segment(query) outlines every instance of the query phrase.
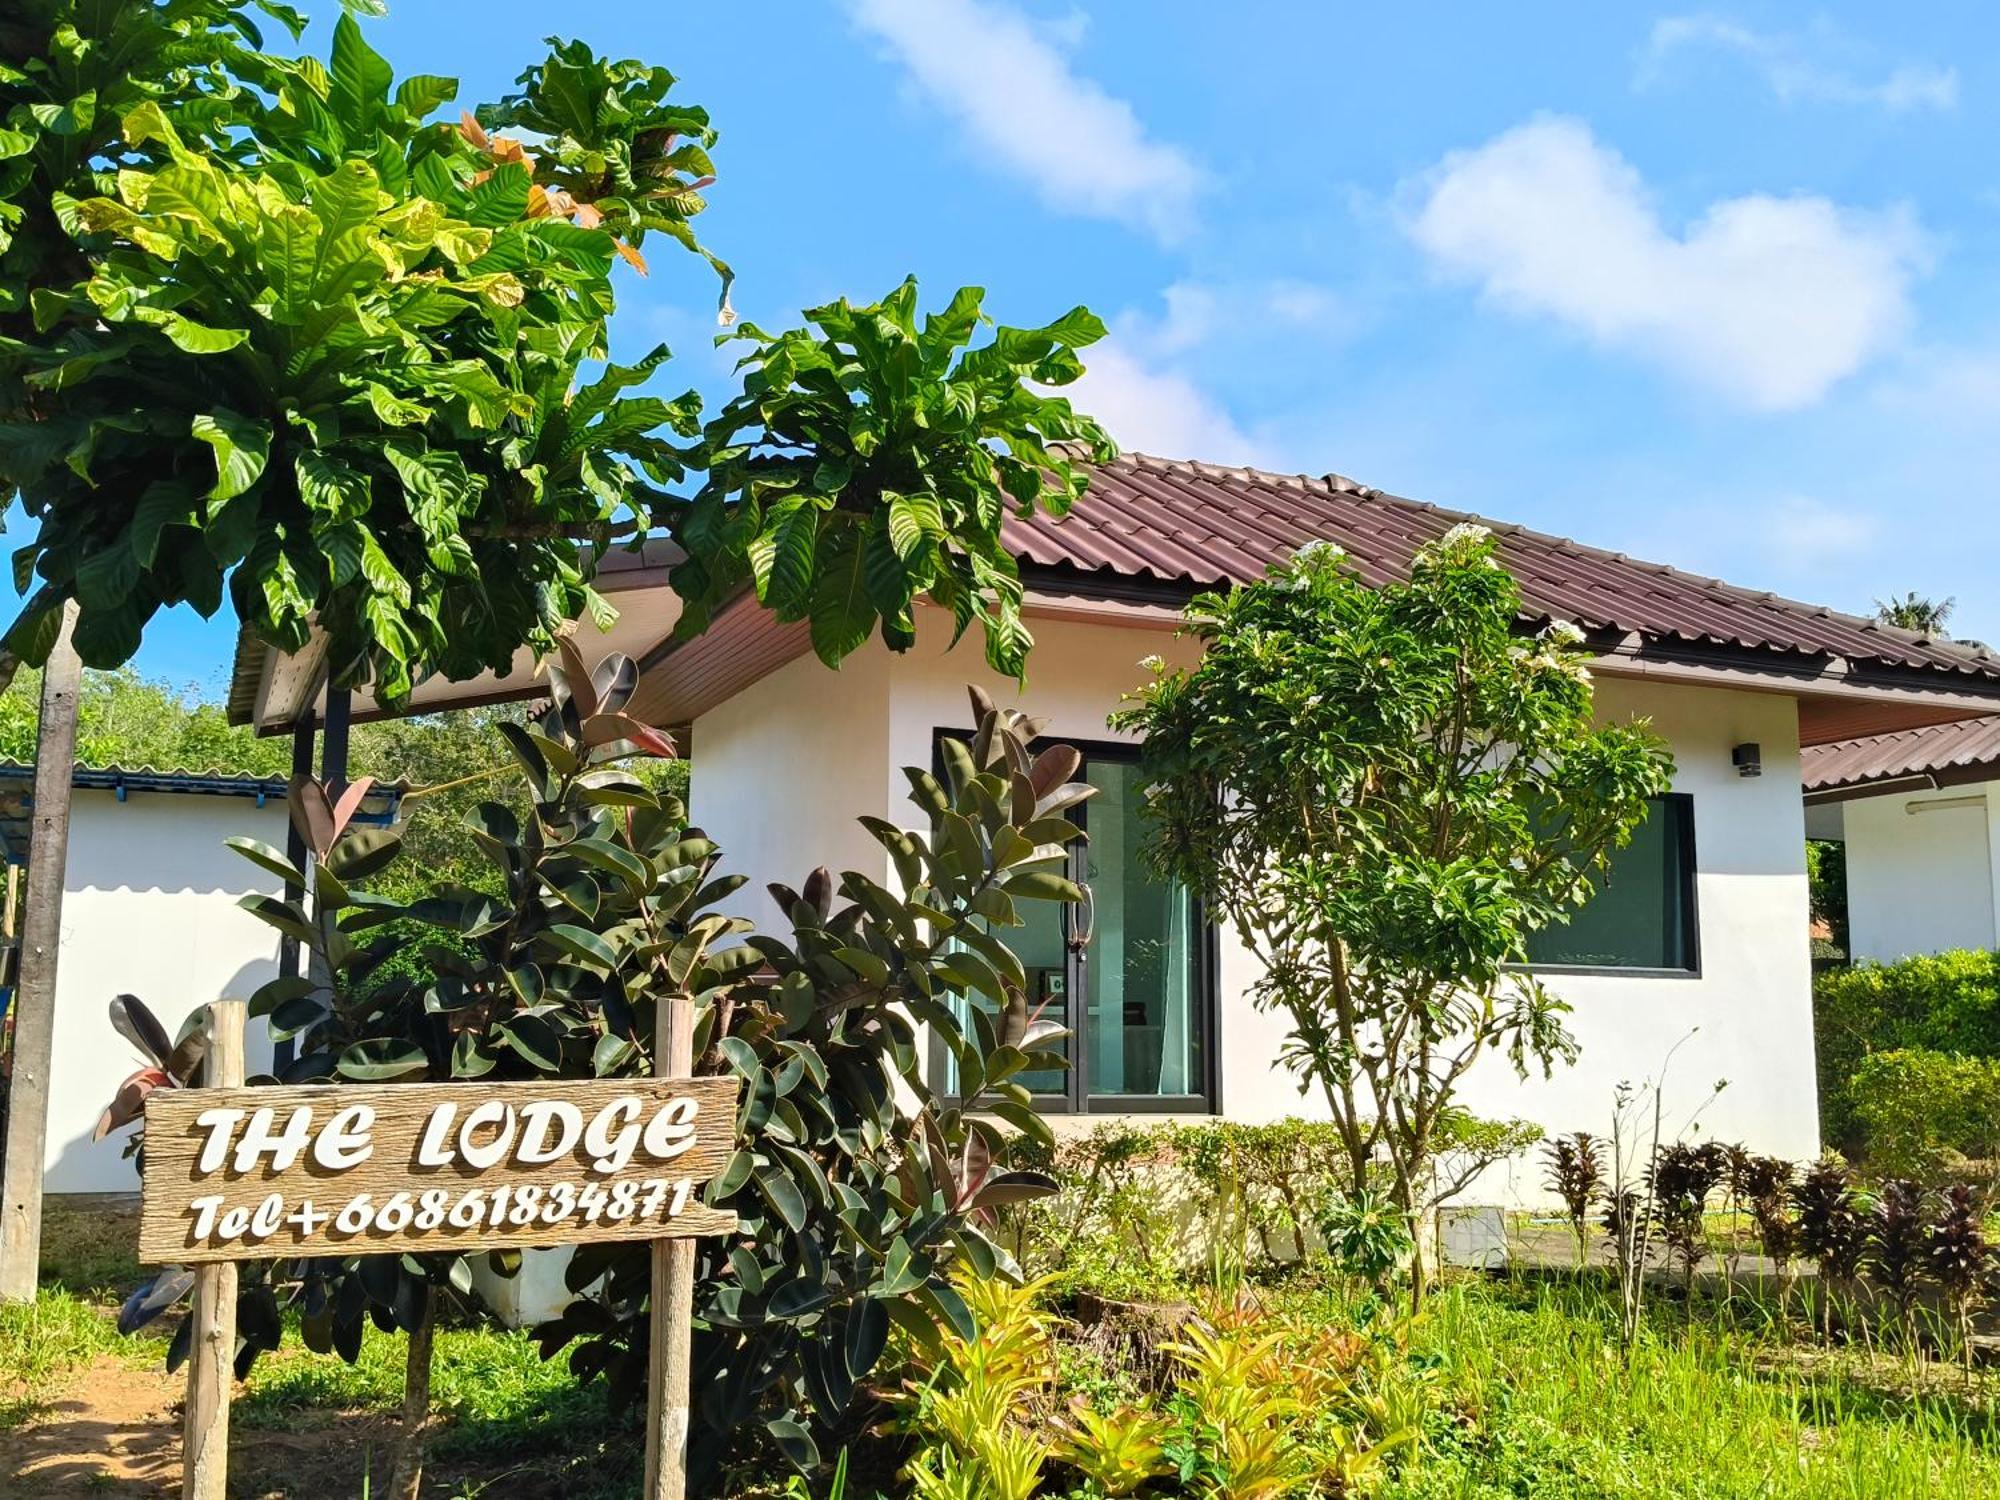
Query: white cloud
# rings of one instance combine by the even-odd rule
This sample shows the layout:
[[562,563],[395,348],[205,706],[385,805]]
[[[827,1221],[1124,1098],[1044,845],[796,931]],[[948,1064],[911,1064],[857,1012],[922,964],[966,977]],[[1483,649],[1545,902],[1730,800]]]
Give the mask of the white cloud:
[[1453,153],[1406,191],[1414,203],[1406,230],[1443,271],[1479,284],[1493,301],[1516,312],[1553,316],[1605,347],[1629,350],[1750,408],[1779,411],[1807,406],[1896,342],[1909,320],[1908,283],[1922,260],[1921,238],[1907,213],[1875,215],[1844,208],[1822,197],[1751,195],[1714,202],[1679,235],[1666,227],[1640,174],[1615,151],[1597,142],[1584,122],[1558,116],[1525,123],[1472,150]]
[[1872,548],[1879,539],[1880,527],[1876,517],[1858,510],[1846,509],[1813,497],[1795,494],[1781,497],[1764,515],[1763,541],[1772,560],[1792,570],[1817,567],[1859,556]]
[[1955,427],[1990,433],[2000,415],[2000,356],[1991,340],[1984,344],[1974,343],[1959,347],[1931,347],[1917,350],[1872,392],[1876,400],[1898,422],[1916,421],[1939,427]]
[[1182,150],[1151,138],[1129,103],[1074,72],[1061,48],[1073,47],[1084,31],[1079,16],[1040,27],[998,0],[849,0],[856,23],[882,41],[931,103],[955,117],[967,135],[1001,167],[1031,184],[1051,204],[1061,210],[1132,224],[1170,242],[1188,229],[1204,174]]
[[1122,447],[1159,456],[1283,469],[1285,449],[1269,425],[1242,426],[1206,388],[1199,375],[1229,353],[1255,352],[1273,340],[1292,348],[1309,335],[1318,345],[1347,333],[1356,319],[1335,293],[1309,282],[1276,279],[1238,282],[1178,282],[1163,290],[1157,315],[1129,308],[1113,319],[1109,338],[1082,352],[1088,373],[1068,391],[1080,409],[1098,418]]
[[1216,463],[1274,466],[1276,461],[1268,444],[1242,429],[1220,403],[1183,372],[1151,364],[1115,336],[1085,351],[1086,375],[1063,391],[1079,410],[1097,418],[1122,448],[1163,457],[1197,459]]
[[1825,57],[1826,52],[1842,49],[1839,40],[1823,23],[1810,35],[1759,31],[1710,13],[1663,18],[1655,23],[1640,60],[1639,82],[1643,85],[1657,80],[1673,57],[1690,50],[1720,51],[1743,57],[1758,69],[1782,103],[1811,102],[1873,105],[1896,114],[1922,108],[1951,111],[1958,103],[1958,76],[1955,69],[1919,63],[1898,64],[1876,82],[1861,81]]

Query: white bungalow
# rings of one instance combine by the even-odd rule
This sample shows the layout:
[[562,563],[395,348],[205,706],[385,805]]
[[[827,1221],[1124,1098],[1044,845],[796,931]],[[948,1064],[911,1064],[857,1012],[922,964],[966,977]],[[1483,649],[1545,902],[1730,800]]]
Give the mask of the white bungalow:
[[1845,843],[1850,959],[1889,962],[1912,955],[2000,945],[2000,883],[1995,866],[2000,834],[2000,718],[1985,718],[1847,739],[1810,748],[1803,759],[1808,836]]
[[[1281,1024],[1247,1002],[1251,960],[1181,892],[1161,885],[1140,866],[1135,746],[1106,729],[1106,717],[1143,677],[1141,658],[1191,650],[1172,634],[1193,591],[1251,579],[1310,539],[1335,540],[1370,580],[1395,577],[1418,544],[1467,517],[1332,477],[1292,476],[1132,456],[1101,469],[1069,518],[1010,523],[1036,641],[1024,685],[995,678],[972,645],[948,652],[949,620],[923,610],[916,649],[899,656],[872,642],[833,673],[811,656],[805,625],[782,623],[745,596],[688,643],[667,639],[675,611],[655,554],[615,574],[621,641],[645,669],[630,710],[684,735],[693,755],[693,815],[751,880],[741,897],[749,914],[771,918],[764,881],[797,881],[818,862],[892,879],[883,850],[853,821],[862,813],[913,823],[901,766],[931,763],[939,736],[965,727],[968,680],[1051,721],[1049,733],[1086,750],[1086,775],[1101,788],[1073,872],[1095,894],[1095,939],[1076,945],[1052,915],[1018,938],[1038,988],[1065,1011],[1074,1033],[1070,1071],[1046,1079],[1045,1107],[1073,1117],[1172,1113],[1258,1120],[1314,1110],[1278,1062]],[[1563,617],[1585,630],[1605,716],[1646,715],[1672,744],[1676,782],[1586,914],[1536,945],[1536,966],[1572,1006],[1581,1063],[1523,1085],[1503,1066],[1475,1076],[1467,1102],[1481,1114],[1529,1117],[1552,1130],[1603,1129],[1617,1081],[1653,1078],[1678,1043],[1667,1093],[1692,1105],[1722,1078],[1731,1083],[1702,1119],[1706,1132],[1798,1158],[1817,1151],[1800,752],[1826,743],[2000,711],[2000,666],[1982,653],[1498,523],[1503,559],[1522,582],[1530,625]],[[239,660],[239,714],[281,731],[310,709],[311,675],[266,662],[252,645]],[[525,670],[478,693],[534,690]]]

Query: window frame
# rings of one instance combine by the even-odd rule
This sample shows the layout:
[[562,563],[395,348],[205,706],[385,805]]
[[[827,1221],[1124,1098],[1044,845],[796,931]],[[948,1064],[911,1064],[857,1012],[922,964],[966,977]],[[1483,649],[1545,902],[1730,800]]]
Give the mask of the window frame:
[[1564,976],[1568,975],[1697,980],[1703,976],[1697,852],[1695,796],[1692,792],[1668,791],[1651,800],[1678,809],[1674,833],[1678,844],[1679,898],[1684,917],[1684,966],[1546,963],[1531,961],[1506,965],[1510,970],[1538,975]]
[[[1092,1094],[1089,1090],[1089,1040],[1083,1007],[1088,985],[1079,982],[1087,960],[1068,948],[1067,938],[1075,908],[1063,906],[1065,995],[1064,1019],[1071,1032],[1072,1054],[1061,1094],[1035,1094],[1030,1102],[1043,1114],[1105,1117],[1146,1114],[1219,1116],[1222,1112],[1219,933],[1198,893],[1189,892],[1190,928],[1194,943],[1194,1016],[1201,1028],[1201,1092],[1176,1095]],[[1050,735],[1037,738],[1030,747],[1038,753],[1051,745],[1068,744],[1083,756],[1082,772],[1093,761],[1137,765],[1142,747],[1133,742]],[[1068,846],[1064,870],[1068,878],[1084,884],[1084,852],[1088,847],[1090,799],[1066,811],[1087,836]],[[939,727],[932,730],[932,771],[942,781],[945,773],[941,746],[946,738],[969,742],[973,736],[970,730]],[[930,1078],[943,1078],[952,1061],[942,1039],[933,1034],[928,1047]],[[961,1103],[959,1096],[939,1090],[949,1107]]]

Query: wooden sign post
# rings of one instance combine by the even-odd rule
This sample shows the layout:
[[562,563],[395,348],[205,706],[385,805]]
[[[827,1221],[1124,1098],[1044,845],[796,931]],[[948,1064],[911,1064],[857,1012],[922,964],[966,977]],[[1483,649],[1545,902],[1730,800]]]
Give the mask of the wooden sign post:
[[[691,1236],[733,1231],[735,1216],[703,1205],[696,1194],[734,1151],[737,1079],[690,1078],[691,1006],[663,1001],[656,1079],[540,1083],[198,1088],[155,1091],[146,1101],[146,1154],[140,1230],[141,1260],[197,1266],[184,1488],[188,1500],[221,1500],[225,1479],[237,1261],[312,1256],[478,1252],[613,1240],[656,1240],[647,1459],[647,1500],[678,1500],[684,1493],[694,1255]],[[234,1081],[241,1081],[242,1011],[216,1008],[213,1079],[224,1084],[234,1030]]]

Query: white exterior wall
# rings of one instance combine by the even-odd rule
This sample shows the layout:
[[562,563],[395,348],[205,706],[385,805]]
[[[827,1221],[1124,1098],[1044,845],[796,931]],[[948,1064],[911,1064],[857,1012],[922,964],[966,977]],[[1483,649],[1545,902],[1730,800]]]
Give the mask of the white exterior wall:
[[[1802,809],[1795,702],[1784,696],[1600,678],[1599,701],[1608,716],[1650,715],[1677,756],[1676,789],[1695,797],[1699,976],[1551,975],[1551,987],[1575,1008],[1568,1022],[1582,1047],[1578,1066],[1523,1084],[1500,1059],[1468,1078],[1463,1102],[1482,1115],[1530,1118],[1554,1133],[1582,1129],[1607,1135],[1615,1085],[1655,1079],[1676,1047],[1665,1088],[1670,1125],[1694,1110],[1721,1078],[1730,1085],[1699,1117],[1702,1134],[1798,1158],[1818,1152]],[[1114,739],[1104,719],[1145,675],[1139,660],[1155,653],[1186,661],[1193,647],[1161,630],[1124,625],[1039,620],[1025,689],[990,672],[970,641],[947,656],[931,631],[917,650],[898,658],[873,643],[836,674],[809,660],[794,663],[696,724],[693,781],[696,815],[760,892],[764,879],[797,880],[810,865],[809,849],[852,850],[847,862],[886,879],[886,859],[861,830],[844,835],[836,825],[864,810],[916,827],[900,767],[931,764],[934,730],[969,726],[968,680],[1047,721],[1053,738]],[[1252,1121],[1325,1113],[1277,1061],[1285,1025],[1247,1002],[1255,963],[1225,928],[1220,943],[1219,1107],[1228,1117]],[[1539,1163],[1523,1163],[1494,1196],[1541,1197]],[[1738,777],[1729,750],[1745,740],[1762,745],[1763,776]],[[774,757],[793,775],[766,776]]]
[[[59,954],[45,1169],[46,1193],[137,1193],[138,1175],[122,1154],[128,1131],[93,1143],[95,1122],[122,1080],[143,1064],[133,1046],[112,1030],[108,1002],[122,992],[142,999],[173,1036],[190,1013],[218,998],[246,999],[277,972],[278,933],[235,904],[250,891],[275,892],[281,883],[222,845],[226,837],[242,834],[283,846],[287,813],[277,799],[260,809],[251,797],[133,791],[122,804],[111,791],[80,789],[74,793]],[[251,1074],[269,1070],[271,1048],[262,1022],[250,1024],[246,1060]]]
[[1939,789],[1891,792],[1839,804],[1846,849],[1850,942],[1854,959],[1888,962],[1908,956],[1964,948],[1992,948],[1996,943],[1995,860],[2000,848],[2000,783],[1990,782]]
[[[1478,1115],[1526,1117],[1554,1133],[1583,1130],[1608,1137],[1614,1089],[1622,1082],[1663,1085],[1664,1129],[1673,1134],[1691,1124],[1701,1138],[1741,1143],[1765,1153],[1806,1160],[1819,1152],[1811,999],[1805,839],[1795,701],[1784,696],[1600,677],[1596,702],[1606,719],[1646,716],[1668,740],[1676,761],[1674,791],[1691,794],[1695,827],[1696,911],[1700,969],[1698,977],[1549,974],[1548,987],[1573,1007],[1566,1023],[1581,1048],[1576,1066],[1522,1082],[1503,1059],[1489,1059],[1467,1081],[1462,1101]],[[1531,1158],[1515,1163],[1505,1197],[1544,1199],[1541,1164]],[[1731,748],[1745,741],[1761,745],[1762,775],[1742,778],[1731,765]],[[1728,1085],[1703,1108],[1716,1083]]]
[[855,820],[865,814],[892,817],[882,769],[888,761],[889,698],[886,654],[877,644],[850,657],[836,672],[809,655],[794,661],[698,719],[693,727],[689,817],[721,848],[723,872],[747,874],[750,882],[722,909],[768,925],[779,914],[764,887],[775,880],[797,889],[815,866],[864,870],[879,879],[888,862],[885,851]]

